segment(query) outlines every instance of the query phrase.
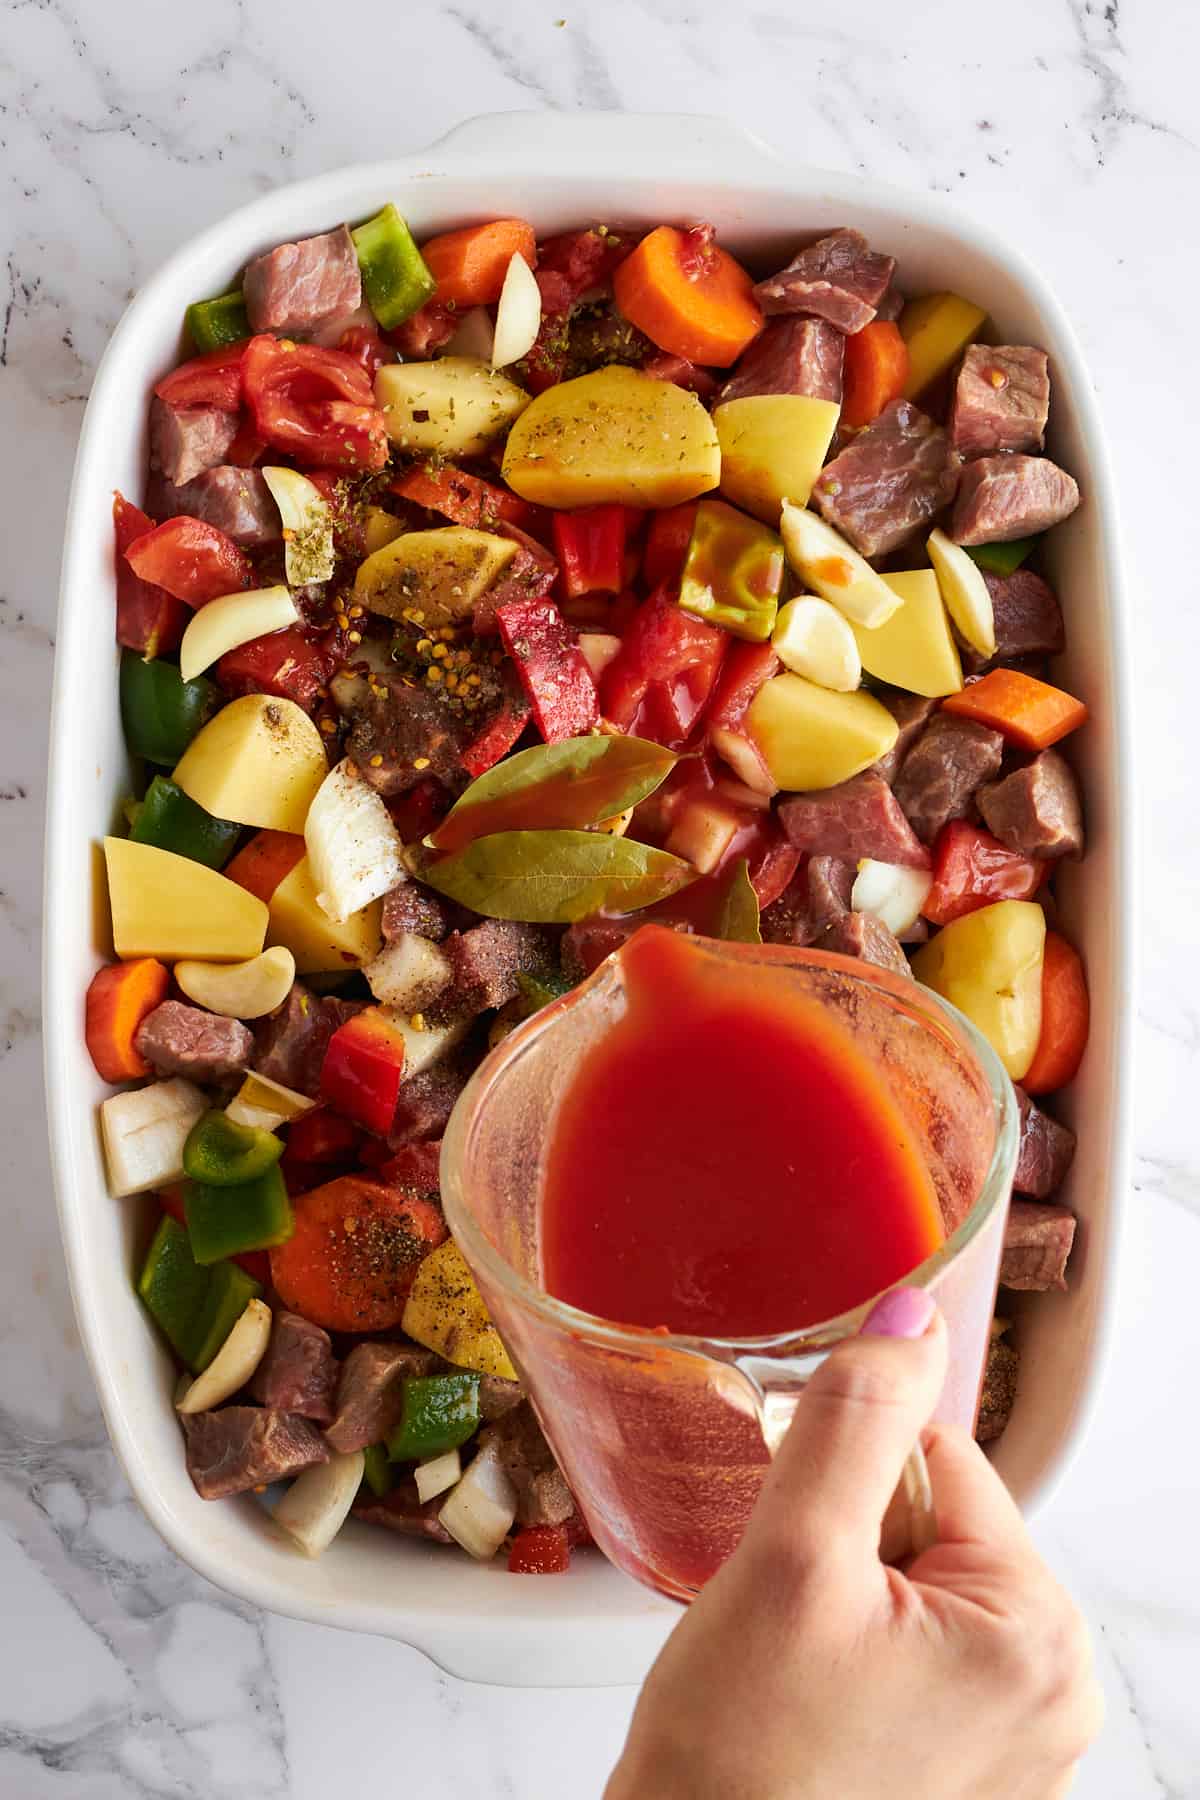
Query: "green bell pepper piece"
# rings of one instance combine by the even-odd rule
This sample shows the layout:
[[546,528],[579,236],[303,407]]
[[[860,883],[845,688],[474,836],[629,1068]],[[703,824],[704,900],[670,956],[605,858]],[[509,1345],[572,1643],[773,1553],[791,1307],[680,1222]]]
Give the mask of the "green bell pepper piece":
[[124,734],[130,751],[153,763],[174,767],[195,735],[220,706],[223,698],[216,685],[201,676],[185,683],[176,664],[156,659],[148,661],[128,649],[122,656],[120,672],[120,704]]
[[131,839],[186,857],[219,871],[231,857],[243,829],[236,823],[215,818],[168,778],[155,775],[143,800],[136,809],[130,833]]
[[249,1301],[261,1295],[261,1285],[235,1263],[221,1262],[202,1268],[193,1256],[187,1231],[174,1218],[164,1214],[153,1238],[136,1286],[144,1305],[183,1362],[197,1375],[211,1362]]
[[186,309],[186,326],[196,348],[202,354],[241,341],[251,336],[251,328],[244,302],[243,291],[239,288],[214,298],[193,303]]
[[367,303],[381,326],[389,330],[407,320],[435,293],[436,281],[423,260],[406,222],[390,202],[378,214],[351,232],[356,249]]
[[466,1442],[480,1426],[478,1374],[454,1373],[413,1378],[404,1381],[404,1408],[401,1420],[387,1440],[387,1454],[392,1461],[424,1460],[455,1448]]
[[1010,575],[1023,564],[1039,541],[1037,535],[1026,538],[976,546],[965,546],[968,556],[983,570],[1001,576]]
[[271,1131],[235,1122],[223,1109],[213,1109],[204,1114],[192,1128],[185,1142],[182,1161],[185,1174],[198,1183],[217,1188],[236,1187],[258,1180],[282,1156],[283,1141]]
[[271,1248],[288,1240],[294,1232],[294,1219],[284,1179],[276,1163],[254,1179],[235,1185],[217,1185],[192,1179],[185,1192],[187,1231],[193,1256],[198,1264],[207,1266],[248,1251]]
[[373,1444],[364,1449],[364,1479],[374,1495],[381,1499],[387,1495],[395,1484],[395,1477],[385,1446],[381,1444]]
[[769,640],[774,627],[784,571],[784,551],[779,534],[725,502],[706,499],[699,504],[682,574],[679,605],[685,612],[753,643]]

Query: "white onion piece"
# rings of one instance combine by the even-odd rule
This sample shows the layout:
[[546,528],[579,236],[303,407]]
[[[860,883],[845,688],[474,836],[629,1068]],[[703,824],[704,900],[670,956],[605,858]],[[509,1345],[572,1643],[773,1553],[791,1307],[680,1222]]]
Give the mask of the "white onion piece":
[[461,1460],[460,1451],[456,1448],[421,1463],[415,1468],[414,1476],[420,1502],[425,1503],[454,1486],[461,1476]]
[[180,1077],[110,1096],[100,1107],[101,1129],[111,1192],[116,1198],[143,1192],[180,1180],[183,1175],[182,1150],[190,1130],[210,1104],[200,1089]]
[[862,674],[861,657],[853,631],[845,615],[826,600],[811,596],[802,596],[789,601],[780,609],[772,637],[772,645],[785,667],[823,687],[837,692],[852,692],[860,686]]
[[226,653],[252,640],[296,623],[299,615],[288,588],[279,586],[230,594],[211,600],[198,609],[189,620],[180,645],[180,673],[184,681],[194,679]]
[[420,1014],[407,1015],[392,1008],[384,1008],[388,1023],[404,1040],[405,1054],[403,1078],[407,1080],[433,1066],[461,1042],[473,1021],[471,1017],[463,1017],[441,1025],[414,1025],[412,1019]]
[[872,859],[862,859],[851,891],[851,909],[857,912],[872,914],[897,937],[909,930],[916,922],[934,879],[929,871],[893,865]]
[[295,979],[295,961],[292,951],[277,945],[246,961],[229,965],[186,959],[175,964],[175,980],[187,997],[210,1012],[242,1020],[259,1018],[274,1010],[287,998]]
[[345,1521],[363,1478],[364,1453],[360,1450],[350,1453],[334,1453],[328,1462],[306,1470],[293,1481],[273,1510],[273,1519],[301,1552],[311,1557],[319,1556],[329,1545]]
[[936,528],[927,540],[927,550],[937,577],[943,601],[956,627],[970,646],[982,656],[991,657],[996,651],[994,612],[993,603],[982,571],[966,551]]
[[491,316],[484,306],[475,306],[464,313],[453,336],[445,346],[442,355],[473,358],[490,363],[493,355],[494,328]]
[[318,906],[337,924],[395,887],[407,877],[402,860],[403,844],[380,795],[366,782],[350,759],[345,759],[329,772],[311,803],[305,822],[304,835]]
[[404,932],[387,944],[374,959],[365,966],[363,972],[372,993],[377,1000],[408,1014],[418,1012],[433,1001],[452,980],[453,970],[448,957],[435,943],[415,933]]
[[283,529],[287,581],[295,587],[329,580],[334,570],[334,538],[332,509],[318,487],[307,477],[294,470],[277,466],[265,466],[261,472],[279,510]]
[[180,1413],[192,1414],[213,1409],[237,1392],[249,1382],[267,1349],[272,1327],[272,1312],[261,1299],[251,1299],[238,1319],[212,1362],[192,1381],[183,1395],[175,1400]]
[[488,1560],[493,1556],[511,1528],[516,1515],[517,1499],[515,1488],[501,1464],[496,1446],[489,1445],[477,1455],[451,1493],[439,1514],[439,1522],[469,1554],[480,1560]]
[[224,1110],[235,1123],[268,1130],[273,1130],[313,1109],[317,1102],[258,1073],[252,1071],[245,1078],[236,1096]]
[[527,354],[536,341],[541,323],[541,296],[535,277],[527,262],[519,253],[514,253],[509,262],[498,304],[493,345],[490,359],[493,369],[507,367]]
[[815,513],[784,500],[780,528],[788,563],[807,586],[859,625],[872,630],[883,624],[901,606],[901,598],[844,538]]

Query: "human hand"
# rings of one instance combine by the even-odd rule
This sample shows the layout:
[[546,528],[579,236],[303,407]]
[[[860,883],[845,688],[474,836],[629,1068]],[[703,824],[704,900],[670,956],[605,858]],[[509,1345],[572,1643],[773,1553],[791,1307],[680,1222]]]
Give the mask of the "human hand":
[[[1067,1792],[1075,1764],[1100,1727],[1101,1704],[1082,1618],[1032,1546],[1015,1504],[977,1445],[963,1430],[927,1425],[943,1383],[947,1352],[945,1325],[928,1297],[915,1289],[881,1301],[857,1338],[837,1348],[809,1384],[767,1479],[742,1545],[682,1618],[646,1682],[622,1757],[606,1788],[606,1800],[1049,1800]],[[925,1448],[938,1520],[938,1542],[901,1572],[879,1558],[880,1524],[918,1434]]]

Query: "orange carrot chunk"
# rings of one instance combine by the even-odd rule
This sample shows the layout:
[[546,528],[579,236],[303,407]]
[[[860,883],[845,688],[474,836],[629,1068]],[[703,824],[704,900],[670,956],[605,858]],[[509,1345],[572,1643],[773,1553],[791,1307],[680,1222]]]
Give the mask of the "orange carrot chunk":
[[291,873],[305,853],[305,842],[302,836],[271,829],[263,829],[258,831],[224,868],[224,875],[268,905],[279,884]]
[[875,419],[889,403],[903,395],[909,372],[908,349],[896,323],[876,320],[845,339],[841,423],[849,427],[863,427]]
[[269,1251],[273,1284],[285,1305],[328,1330],[351,1332],[383,1331],[398,1327],[419,1262],[449,1236],[440,1208],[425,1197],[361,1175],[345,1175],[292,1199],[296,1229],[291,1239]]
[[1045,941],[1042,983],[1042,1022],[1038,1047],[1022,1085],[1030,1095],[1042,1095],[1061,1088],[1074,1078],[1083,1055],[1089,1032],[1089,998],[1082,961],[1077,952],[1060,933],[1048,930]]
[[150,1073],[150,1066],[136,1050],[134,1040],[141,1021],[165,999],[169,983],[167,967],[151,957],[101,967],[88,988],[85,1005],[85,1043],[97,1070],[104,1080],[114,1083],[139,1078]]
[[753,296],[751,276],[713,241],[712,225],[697,225],[684,232],[664,224],[650,233],[616,270],[613,277],[614,295],[622,313],[661,349],[699,364],[725,367],[732,364],[762,328],[763,316]]
[[1085,704],[1062,690],[1022,672],[1001,667],[944,700],[943,709],[975,720],[1001,732],[1011,742],[1030,751],[1039,751],[1053,745],[1086,721],[1089,712]]
[[511,257],[519,253],[532,268],[536,261],[536,241],[533,227],[523,219],[507,218],[438,235],[421,247],[421,255],[437,284],[435,302],[463,307],[490,304],[498,300]]

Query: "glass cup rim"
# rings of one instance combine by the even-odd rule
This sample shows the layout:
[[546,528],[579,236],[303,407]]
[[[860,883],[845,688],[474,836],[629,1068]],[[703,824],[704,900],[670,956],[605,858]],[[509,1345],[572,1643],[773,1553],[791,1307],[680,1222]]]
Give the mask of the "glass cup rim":
[[[443,1207],[454,1239],[463,1247],[469,1264],[484,1268],[487,1278],[544,1321],[579,1338],[624,1352],[669,1350],[735,1364],[741,1357],[798,1355],[825,1350],[855,1333],[881,1294],[816,1324],[761,1336],[729,1337],[666,1332],[608,1320],[553,1297],[512,1267],[479,1226],[461,1190],[460,1173],[468,1151],[470,1125],[477,1116],[487,1089],[502,1078],[508,1065],[530,1051],[565,1011],[619,983],[619,965],[610,957],[583,982],[518,1025],[484,1058],[460,1095],[444,1134],[440,1165]],[[953,1233],[893,1287],[931,1288],[991,1220],[997,1207],[1009,1199],[1018,1150],[1018,1108],[1012,1081],[991,1044],[957,1007],[919,982],[836,953],[695,938],[713,954],[794,967],[827,967],[877,993],[886,993],[924,1026],[952,1039],[957,1052],[973,1060],[991,1097],[996,1128],[991,1160],[975,1202]]]

